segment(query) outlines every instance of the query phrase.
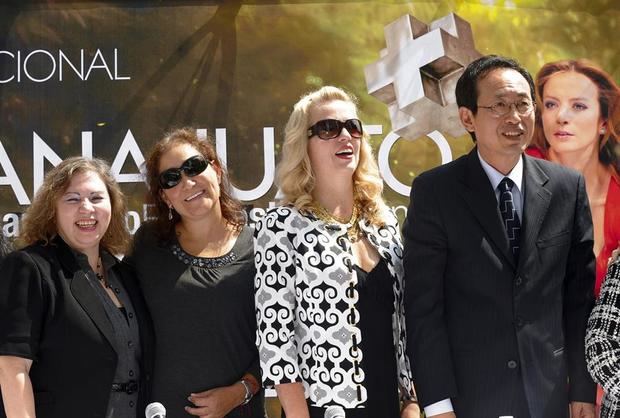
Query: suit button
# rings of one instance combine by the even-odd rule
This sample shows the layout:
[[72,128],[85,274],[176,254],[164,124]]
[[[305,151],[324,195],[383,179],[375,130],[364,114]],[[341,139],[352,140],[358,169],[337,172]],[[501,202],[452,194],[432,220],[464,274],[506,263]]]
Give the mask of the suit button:
[[515,321],[515,324],[517,328],[522,328],[524,326],[525,322],[522,317],[517,317]]
[[517,287],[522,285],[523,281],[523,279],[519,276],[518,276],[515,281],[515,284]]
[[513,360],[511,360],[507,362],[507,366],[509,369],[513,369],[517,368],[517,362]]

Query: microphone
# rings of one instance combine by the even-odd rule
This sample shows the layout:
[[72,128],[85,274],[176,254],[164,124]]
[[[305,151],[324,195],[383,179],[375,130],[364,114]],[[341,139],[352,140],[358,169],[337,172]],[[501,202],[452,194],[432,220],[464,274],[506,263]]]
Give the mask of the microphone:
[[160,403],[158,402],[154,402],[149,404],[148,404],[146,408],[145,409],[145,417],[148,418],[166,418],[166,410],[164,406]]
[[345,410],[340,406],[329,406],[326,410],[324,416],[324,418],[345,418]]

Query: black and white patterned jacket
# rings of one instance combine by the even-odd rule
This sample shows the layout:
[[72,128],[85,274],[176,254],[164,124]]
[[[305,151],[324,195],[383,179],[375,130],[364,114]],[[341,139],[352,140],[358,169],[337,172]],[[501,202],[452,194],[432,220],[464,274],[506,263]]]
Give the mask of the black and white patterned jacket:
[[[363,369],[352,366],[365,355],[352,341],[360,342],[363,337],[355,324],[360,316],[355,307],[358,296],[355,286],[357,278],[346,227],[340,224],[327,224],[308,213],[287,206],[272,209],[256,224],[255,239],[255,262],[257,269],[255,284],[255,296],[258,327],[257,337],[264,387],[302,381],[306,396],[314,406],[338,404],[346,408],[354,408],[363,404],[367,399]],[[395,307],[392,322],[395,351],[397,358],[399,386],[404,389],[408,398],[413,396],[409,362],[405,354],[406,334],[404,323],[402,245],[397,221],[393,214],[389,213],[386,226],[379,228],[362,219],[358,225],[385,261],[392,276]]]
[[613,262],[609,264],[607,273],[603,283],[599,297],[589,319],[586,337],[586,358],[588,369],[594,380],[603,387],[605,394],[603,398],[600,418],[615,418],[620,417],[620,257]]

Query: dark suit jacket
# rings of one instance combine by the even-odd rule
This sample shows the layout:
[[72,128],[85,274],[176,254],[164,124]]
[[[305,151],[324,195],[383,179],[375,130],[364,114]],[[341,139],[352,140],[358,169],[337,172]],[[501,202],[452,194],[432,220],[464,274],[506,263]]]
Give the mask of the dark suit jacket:
[[[33,359],[30,374],[34,392],[36,413],[38,418],[97,417],[105,416],[117,361],[117,355],[111,343],[113,329],[101,303],[78,264],[74,253],[59,237],[47,245],[34,245],[11,254],[0,264],[0,355],[11,355]],[[137,416],[143,416],[145,403],[148,399],[148,392],[152,363],[152,331],[148,314],[135,280],[119,262],[113,268],[123,283],[132,301],[139,323],[142,346],[141,383],[140,403],[137,407]],[[0,400],[0,417],[4,417],[4,408]]]
[[575,172],[545,161],[524,156],[524,191],[520,257],[517,265],[513,262],[494,191],[475,150],[455,161],[422,174],[413,183],[409,209],[404,227],[405,298],[408,333],[408,354],[412,362],[414,382],[423,406],[451,397],[458,418],[496,418],[501,415],[530,416],[534,418],[567,417],[569,400],[594,402],[595,387],[587,372],[584,356],[584,337],[588,315],[593,305],[594,262],[591,218],[583,177]]

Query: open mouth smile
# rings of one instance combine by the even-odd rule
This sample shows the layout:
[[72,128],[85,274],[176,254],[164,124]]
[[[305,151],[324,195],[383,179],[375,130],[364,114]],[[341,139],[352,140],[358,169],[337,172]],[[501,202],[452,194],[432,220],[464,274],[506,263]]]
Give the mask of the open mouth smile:
[[74,223],[81,230],[91,230],[95,229],[96,225],[97,225],[98,221],[93,219],[90,219],[86,220],[80,220]]
[[187,202],[191,201],[199,197],[205,193],[205,191],[203,190],[201,190],[197,192],[184,199]]

